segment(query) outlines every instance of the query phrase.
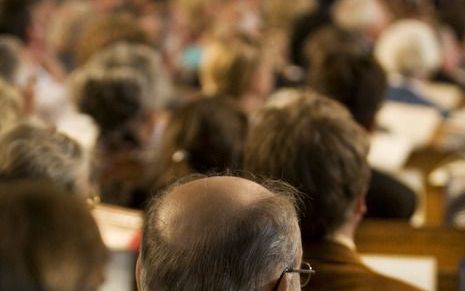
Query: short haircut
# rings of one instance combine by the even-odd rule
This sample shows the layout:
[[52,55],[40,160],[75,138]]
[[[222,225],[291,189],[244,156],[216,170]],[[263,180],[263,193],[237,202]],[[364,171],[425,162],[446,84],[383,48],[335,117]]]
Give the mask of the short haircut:
[[6,132],[4,136],[0,139],[0,173],[5,176],[20,179],[47,179],[53,181],[56,185],[74,193],[85,196],[91,193],[76,193],[87,190],[79,187],[88,186],[90,165],[88,157],[85,151],[81,148],[77,142],[51,128],[37,124],[28,122],[20,124]]
[[331,26],[321,30],[312,37],[306,47],[306,53],[309,63],[308,82],[311,87],[318,92],[344,104],[352,114],[357,122],[366,128],[373,127],[375,116],[383,101],[387,90],[387,82],[384,70],[375,59],[364,40],[357,34]]
[[161,181],[161,185],[172,182],[185,175],[184,169],[191,173],[200,173],[205,174],[229,171],[233,172],[242,169],[243,147],[248,127],[247,116],[238,107],[235,103],[228,99],[216,97],[212,98],[204,98],[192,102],[174,111],[171,116],[163,136],[162,147]]
[[91,67],[83,72],[77,85],[74,92],[77,105],[80,111],[91,116],[99,127],[101,136],[104,140],[109,136],[117,132],[123,132],[127,130],[133,122],[142,117],[147,108],[145,101],[148,97],[149,92],[141,75],[136,71],[127,67],[122,68],[110,69],[95,67]]
[[107,255],[107,251],[98,230],[95,222],[83,201],[54,188],[45,182],[29,181],[2,183],[0,187],[0,234],[2,238],[0,245],[0,282],[2,290],[18,291],[23,290],[33,291],[48,290],[52,291],[71,290],[94,291],[103,280],[102,275]]
[[193,240],[180,245],[166,240],[162,230],[158,229],[159,213],[162,209],[164,196],[186,182],[185,178],[182,182],[176,183],[160,195],[155,197],[150,204],[146,216],[141,247],[141,260],[144,271],[143,290],[180,291],[220,290],[229,291],[258,291],[275,276],[277,271],[296,264],[301,244],[300,239],[296,239],[299,233],[295,205],[295,190],[288,185],[281,182],[271,181],[263,185],[275,195],[261,199],[249,206],[237,211],[227,222],[219,220],[214,229],[197,236]]
[[317,240],[331,234],[346,222],[347,216],[357,197],[365,195],[368,186],[370,169],[366,159],[368,148],[368,141],[365,131],[353,121],[348,111],[338,103],[328,98],[309,92],[301,92],[286,103],[276,103],[263,109],[252,122],[245,148],[245,170],[274,179],[280,179],[292,185],[308,196],[304,200],[306,209],[301,218],[301,228],[303,241]]
[[203,57],[201,67],[201,82],[203,93],[209,96],[224,96],[236,98],[240,98],[246,91],[251,82],[251,78],[258,68],[260,56],[259,48],[245,38],[238,36],[229,36],[216,39],[206,46],[205,52]]
[[0,79],[0,136],[6,131],[10,128],[18,124],[23,117],[24,111],[24,102],[23,98],[17,89]]

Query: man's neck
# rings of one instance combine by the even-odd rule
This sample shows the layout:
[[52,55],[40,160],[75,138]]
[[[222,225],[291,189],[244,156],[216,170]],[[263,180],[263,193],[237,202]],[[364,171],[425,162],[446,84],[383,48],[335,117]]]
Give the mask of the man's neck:
[[340,227],[334,232],[330,235],[328,235],[327,239],[341,244],[347,247],[352,250],[355,250],[356,248],[354,241],[354,236],[356,228],[358,224],[354,221],[351,221],[346,223]]
[[356,246],[354,242],[353,238],[352,238],[341,232],[336,232],[326,238],[331,241],[345,246],[351,250],[356,250]]

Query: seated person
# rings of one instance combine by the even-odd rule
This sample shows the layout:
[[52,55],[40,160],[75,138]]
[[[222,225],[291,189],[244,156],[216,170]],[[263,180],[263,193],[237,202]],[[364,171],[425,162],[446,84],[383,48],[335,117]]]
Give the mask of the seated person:
[[261,290],[266,291],[279,290],[300,291],[299,272],[302,280],[308,281],[311,270],[311,266],[305,264],[306,268],[301,267],[301,244],[292,188],[281,183],[266,187],[242,178],[223,176],[216,177],[202,178],[176,184],[152,201],[147,212],[143,233],[140,256],[137,263],[136,276],[139,291],[171,290],[182,291],[224,290],[239,291]]
[[6,132],[0,139],[0,174],[3,179],[43,179],[50,180],[58,186],[85,199],[98,199],[97,193],[91,182],[91,166],[89,157],[87,152],[83,150],[77,142],[49,127],[29,122],[19,124]]
[[160,156],[157,164],[155,188],[161,188],[186,175],[194,173],[206,174],[242,170],[243,142],[247,133],[248,125],[247,117],[232,100],[215,97],[213,98],[203,98],[192,102],[174,111],[171,116],[163,136]]
[[152,181],[152,172],[147,164],[153,161],[160,148],[160,142],[166,118],[165,107],[173,105],[171,84],[162,65],[159,54],[151,48],[147,46],[122,42],[111,46],[100,52],[91,59],[88,65],[75,72],[71,78],[70,84],[73,97],[80,111],[91,116],[100,130],[97,146],[96,155],[99,160],[99,175],[98,180],[102,190],[103,200],[108,203],[118,204],[122,206],[141,208],[150,192],[149,185]]
[[144,187],[147,177],[147,160],[146,151],[154,129],[153,111],[147,103],[149,98],[150,91],[147,87],[142,76],[136,70],[126,67],[112,69],[92,68],[83,75],[82,83],[75,90],[77,104],[81,112],[90,115],[99,127],[100,132],[95,155],[98,161],[97,180],[101,189],[102,200],[107,203],[111,203],[127,207],[137,207],[138,201],[144,201],[148,194]]
[[[373,56],[363,39],[356,34],[334,27],[328,27],[315,34],[308,44],[306,51],[309,63],[308,80],[309,86],[318,92],[338,101],[345,105],[352,114],[355,120],[370,133],[376,128],[375,117],[378,110],[382,105],[387,87],[385,73]],[[416,194],[409,188],[391,176],[376,169],[372,169],[372,176],[366,199],[368,209],[367,217],[390,218],[401,218],[408,219],[414,213],[416,205]]]
[[354,244],[354,234],[366,210],[365,197],[369,182],[370,170],[366,157],[368,150],[368,141],[365,131],[353,121],[349,112],[338,103],[328,98],[307,92],[295,96],[280,104],[271,104],[258,114],[251,128],[245,149],[245,169],[255,174],[288,182],[306,195],[303,199],[305,209],[300,218],[300,223],[304,248],[304,258],[314,264],[317,275],[312,278],[311,290],[417,290],[398,281],[383,276],[374,272],[363,264]]
[[57,291],[72,290],[93,291],[98,290],[104,279],[104,269],[107,256],[107,250],[103,243],[96,224],[85,203],[77,198],[54,188],[47,182],[20,181],[12,184],[6,183],[0,185],[0,231],[2,238],[0,245],[0,283],[2,290],[17,291],[27,291],[44,290]]

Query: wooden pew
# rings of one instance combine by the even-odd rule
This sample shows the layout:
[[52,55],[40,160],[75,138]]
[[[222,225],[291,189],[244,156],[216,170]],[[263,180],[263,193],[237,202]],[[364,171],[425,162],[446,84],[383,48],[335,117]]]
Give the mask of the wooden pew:
[[355,240],[359,252],[364,253],[394,254],[405,255],[413,255],[432,256],[436,258],[438,266],[438,290],[458,290],[459,282],[458,274],[460,261],[465,258],[465,231],[461,231],[447,227],[436,226],[417,228],[412,227],[407,222],[393,221],[389,221],[367,220],[361,224],[357,232]]

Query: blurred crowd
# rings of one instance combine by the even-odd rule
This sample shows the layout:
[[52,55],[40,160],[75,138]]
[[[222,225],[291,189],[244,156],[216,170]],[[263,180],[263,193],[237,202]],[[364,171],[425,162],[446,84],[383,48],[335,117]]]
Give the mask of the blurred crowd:
[[[410,219],[418,206],[418,193],[392,175],[369,166],[366,160],[370,135],[377,131],[376,115],[385,102],[390,101],[431,108],[446,119],[463,103],[462,93],[465,88],[465,0],[291,0],[0,0],[0,180],[9,183],[24,179],[45,181],[94,205],[101,202],[138,209],[144,209],[152,197],[177,180],[191,174],[250,174],[283,180],[313,198],[303,199],[304,210],[312,213],[302,217],[302,238],[309,241],[332,234],[346,218],[341,213],[354,205],[360,215],[353,218],[351,224],[356,225],[362,217]],[[438,83],[459,93],[458,105],[452,106],[442,99],[443,91],[432,90]],[[336,193],[334,197],[318,198],[324,192]],[[319,222],[309,227],[306,220]]]

